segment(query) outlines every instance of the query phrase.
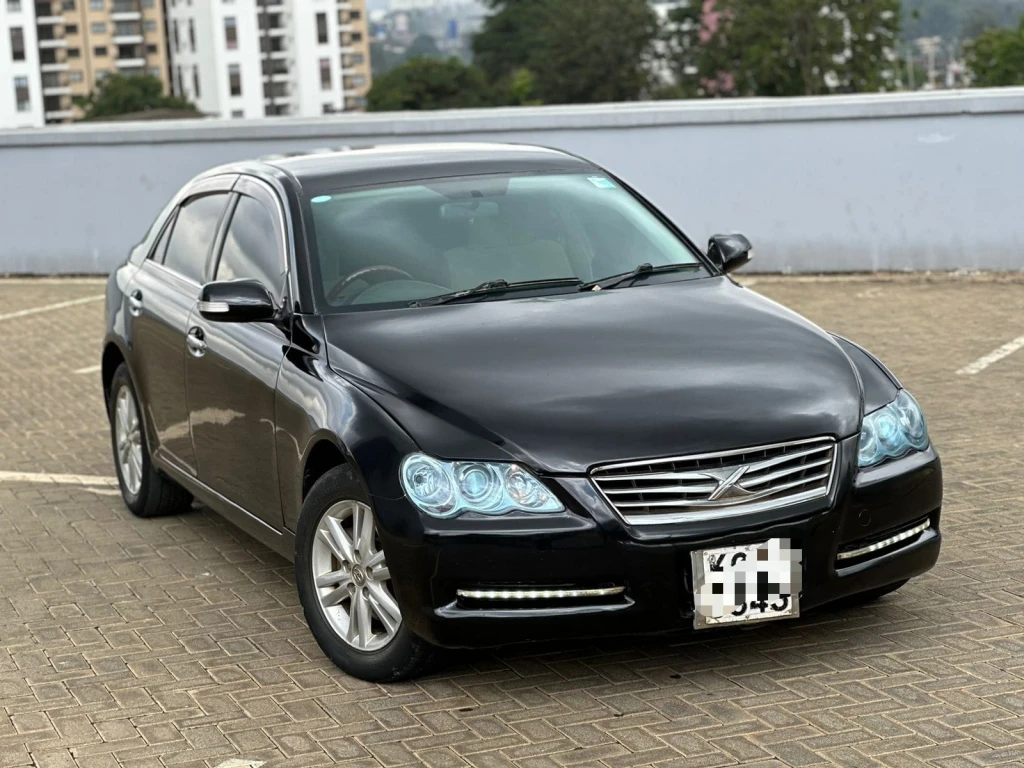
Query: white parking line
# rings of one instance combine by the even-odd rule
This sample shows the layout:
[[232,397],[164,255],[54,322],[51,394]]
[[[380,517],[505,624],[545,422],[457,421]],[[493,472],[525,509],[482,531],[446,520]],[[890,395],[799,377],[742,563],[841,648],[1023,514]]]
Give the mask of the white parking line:
[[73,372],[80,375],[96,373],[100,371],[102,366],[100,364],[96,364],[78,369]]
[[84,475],[22,472],[0,470],[0,483],[62,484],[88,486],[114,487],[118,485],[116,478],[112,477]]
[[957,374],[964,375],[974,375],[984,370],[991,365],[1005,358],[1024,347],[1024,336],[1020,336],[957,371]]
[[102,294],[88,297],[61,302],[43,306],[20,310],[15,312],[0,315],[0,321],[2,321],[43,313],[64,308],[102,300],[106,297]]

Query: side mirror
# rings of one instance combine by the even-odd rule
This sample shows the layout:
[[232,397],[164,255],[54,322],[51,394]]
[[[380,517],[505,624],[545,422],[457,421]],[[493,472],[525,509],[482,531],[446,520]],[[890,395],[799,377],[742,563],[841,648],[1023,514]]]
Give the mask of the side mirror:
[[220,322],[251,322],[268,321],[274,318],[277,312],[273,299],[268,291],[260,281],[251,279],[221,281],[208,283],[202,287],[198,304],[198,309],[201,315],[208,320]]
[[737,234],[729,235],[715,235],[710,238],[707,253],[708,257],[724,273],[729,273],[748,263],[753,256],[753,247],[750,242],[745,236]]

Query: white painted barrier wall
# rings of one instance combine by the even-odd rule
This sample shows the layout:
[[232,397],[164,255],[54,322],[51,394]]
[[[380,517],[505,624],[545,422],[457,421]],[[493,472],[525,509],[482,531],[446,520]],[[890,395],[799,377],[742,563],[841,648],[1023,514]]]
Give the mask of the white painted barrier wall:
[[400,142],[478,140],[536,143],[566,149],[596,160],[640,189],[701,243],[718,231],[742,231],[754,242],[758,257],[748,270],[805,272],[891,270],[1024,269],[1024,88],[798,99],[697,101],[360,115],[254,121],[181,121],[145,124],[96,124],[0,134],[0,273],[105,273],[120,261],[174,191],[194,174],[222,162],[307,149]]

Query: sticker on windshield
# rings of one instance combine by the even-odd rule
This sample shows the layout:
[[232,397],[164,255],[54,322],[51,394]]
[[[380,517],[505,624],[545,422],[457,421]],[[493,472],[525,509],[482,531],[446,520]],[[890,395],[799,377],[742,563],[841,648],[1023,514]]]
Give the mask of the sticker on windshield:
[[616,185],[610,180],[605,177],[593,176],[587,179],[596,187],[604,189],[615,189]]
[[312,198],[311,201],[313,203],[322,203],[330,201],[333,197],[329,195],[322,195]]

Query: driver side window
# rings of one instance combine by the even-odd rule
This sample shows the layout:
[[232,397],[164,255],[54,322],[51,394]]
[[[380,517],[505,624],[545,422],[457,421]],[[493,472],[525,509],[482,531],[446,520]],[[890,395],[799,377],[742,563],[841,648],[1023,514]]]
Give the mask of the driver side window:
[[241,195],[232,216],[224,241],[215,277],[219,281],[245,278],[259,280],[270,292],[276,302],[280,302],[284,293],[285,265],[284,254],[280,252],[273,216],[262,203],[249,196]]

